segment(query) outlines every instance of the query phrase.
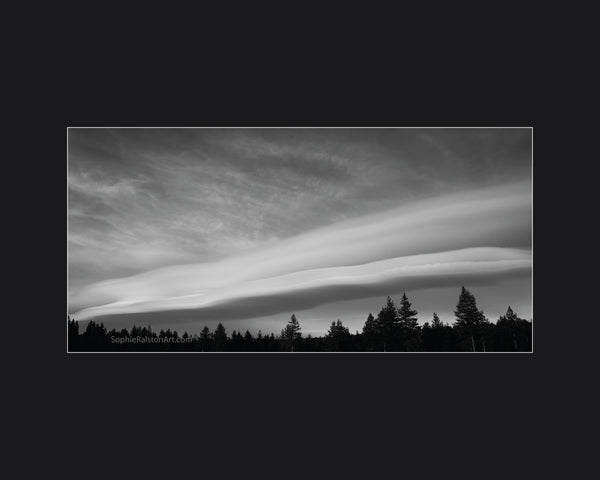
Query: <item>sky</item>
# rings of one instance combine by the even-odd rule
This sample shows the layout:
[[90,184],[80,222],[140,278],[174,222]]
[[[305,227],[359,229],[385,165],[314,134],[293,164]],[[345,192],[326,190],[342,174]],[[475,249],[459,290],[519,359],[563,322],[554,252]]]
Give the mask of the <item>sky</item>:
[[68,135],[68,283],[69,315],[80,321],[99,320],[109,328],[130,328],[133,324],[198,333],[206,324],[212,331],[219,321],[230,331],[279,333],[294,312],[305,334],[324,335],[332,321],[339,319],[354,332],[361,329],[369,313],[378,314],[388,295],[397,301],[404,291],[418,313],[420,324],[431,320],[434,310],[444,322],[452,323],[461,285],[471,290],[487,317],[493,322],[511,305],[520,317],[531,319],[532,245],[532,137],[530,129],[300,129],[247,128],[187,129],[70,129]]

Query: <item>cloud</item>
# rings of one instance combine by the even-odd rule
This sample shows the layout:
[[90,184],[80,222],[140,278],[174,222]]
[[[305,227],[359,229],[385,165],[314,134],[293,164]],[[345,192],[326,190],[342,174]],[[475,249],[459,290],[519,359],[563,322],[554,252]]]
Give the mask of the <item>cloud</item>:
[[530,276],[531,200],[529,183],[515,183],[464,192],[406,204],[401,207],[336,223],[282,240],[274,240],[262,246],[210,263],[169,266],[128,277],[94,283],[73,294],[70,299],[70,310],[78,320],[112,316],[188,315],[192,311],[200,316],[226,319],[249,318],[313,307],[320,304],[382,294],[397,288],[411,289],[456,285],[468,282],[492,282],[502,278]]
[[[180,262],[207,262],[354,217],[360,217],[419,199],[472,187],[512,181],[516,171],[520,179],[531,163],[523,154],[530,152],[530,134],[528,130],[299,129],[71,129],[69,133],[69,233],[79,244],[70,246],[70,284],[77,289],[94,281],[157,268]],[[91,271],[90,257],[101,258],[102,268]],[[127,252],[164,252],[143,258]],[[448,154],[461,162],[448,162]]]

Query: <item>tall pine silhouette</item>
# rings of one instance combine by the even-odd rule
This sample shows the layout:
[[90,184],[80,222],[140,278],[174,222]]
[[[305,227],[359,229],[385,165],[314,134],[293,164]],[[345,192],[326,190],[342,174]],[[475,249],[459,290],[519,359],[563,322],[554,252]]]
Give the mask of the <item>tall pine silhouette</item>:
[[398,322],[401,329],[402,342],[405,351],[417,350],[420,340],[420,331],[416,317],[417,311],[412,309],[412,306],[404,292],[400,302],[400,307],[398,310]]
[[285,349],[293,352],[296,347],[297,349],[298,342],[302,336],[300,332],[301,328],[295,314],[292,314],[291,319],[281,333],[281,338],[283,345]]
[[216,328],[213,336],[215,351],[224,351],[227,343],[227,336],[226,331],[223,325],[219,323]]
[[376,321],[380,336],[383,351],[392,351],[396,349],[398,343],[400,328],[397,309],[395,304],[392,299],[388,296],[385,304],[379,313]]
[[[486,320],[483,312],[477,308],[475,296],[462,285],[461,293],[459,297],[459,301],[456,307],[455,313],[456,319],[456,327],[464,332],[464,334],[470,338],[472,351],[476,351],[475,340],[476,335],[481,333],[481,327],[485,324]],[[485,351],[485,344],[483,344],[483,348]]]
[[380,331],[378,323],[375,319],[370,312],[365,323],[362,330],[362,336],[364,347],[366,351],[375,351],[379,349],[381,344],[380,339]]
[[347,351],[351,350],[350,345],[351,335],[348,328],[343,326],[342,322],[338,318],[337,322],[332,322],[327,334],[326,339],[328,346],[330,351]]

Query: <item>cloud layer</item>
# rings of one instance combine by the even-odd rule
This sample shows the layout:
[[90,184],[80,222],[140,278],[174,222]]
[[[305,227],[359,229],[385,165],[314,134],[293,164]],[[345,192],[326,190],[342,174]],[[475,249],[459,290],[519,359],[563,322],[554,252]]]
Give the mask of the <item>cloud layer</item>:
[[209,320],[217,318],[225,320],[247,319],[314,307],[322,304],[387,294],[396,291],[492,282],[531,275],[531,194],[529,182],[519,182],[465,191],[407,203],[400,207],[343,221],[286,238],[268,241],[259,246],[214,262],[176,265],[121,278],[97,282],[80,289],[70,299],[70,310],[77,319],[134,317],[162,314],[166,317],[178,312],[188,316],[193,310],[195,318]]
[[517,129],[140,129],[70,129],[69,137],[69,290],[74,292],[96,281],[125,276],[175,264],[211,262],[269,243],[287,239],[325,226],[453,192],[530,180],[531,162],[531,136],[529,130]]

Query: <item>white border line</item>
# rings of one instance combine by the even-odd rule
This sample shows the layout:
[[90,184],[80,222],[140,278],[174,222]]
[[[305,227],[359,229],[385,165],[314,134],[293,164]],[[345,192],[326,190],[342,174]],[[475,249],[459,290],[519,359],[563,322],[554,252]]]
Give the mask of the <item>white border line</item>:
[[151,129],[529,129],[533,130],[533,126],[523,126],[505,127],[491,126],[487,127],[477,126],[470,126],[458,127],[452,126],[448,127],[440,126],[433,126],[416,127],[408,126],[404,127],[400,126],[392,127],[388,127],[384,126],[380,127],[364,126],[360,127],[354,126],[329,126],[325,127],[305,126],[288,127],[276,126],[217,126],[195,127],[186,126],[180,127],[167,126],[165,127],[150,126],[144,127],[118,126],[66,126],[67,130],[70,129],[140,129],[144,130]]
[[488,126],[449,126],[388,126],[378,127],[336,126],[318,127],[314,126],[286,127],[278,126],[274,127],[264,126],[218,126],[196,127],[185,126],[177,127],[164,127],[148,126],[144,127],[118,126],[67,126],[67,263],[67,316],[69,303],[68,286],[69,270],[68,266],[69,262],[68,196],[68,180],[69,142],[68,137],[70,129],[140,129],[144,130],[151,129],[464,129],[531,129],[531,223],[532,227],[531,242],[531,296],[532,348],[530,352],[429,352],[422,351],[416,352],[371,352],[367,351],[353,352],[251,352],[239,351],[225,352],[173,351],[92,351],[70,352],[68,348],[68,320],[67,324],[66,335],[67,354],[193,354],[385,354],[506,354],[534,354],[533,289],[533,154],[533,126]]

